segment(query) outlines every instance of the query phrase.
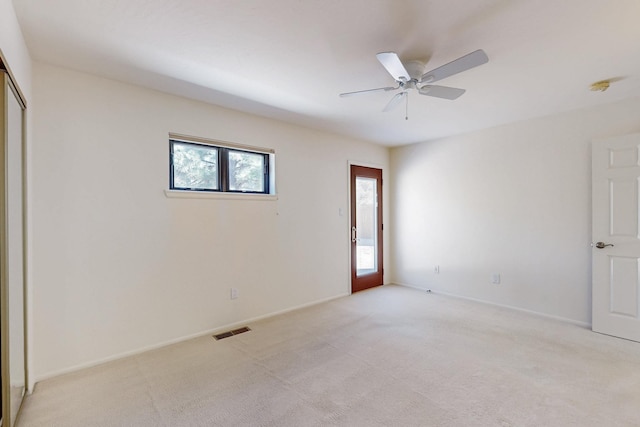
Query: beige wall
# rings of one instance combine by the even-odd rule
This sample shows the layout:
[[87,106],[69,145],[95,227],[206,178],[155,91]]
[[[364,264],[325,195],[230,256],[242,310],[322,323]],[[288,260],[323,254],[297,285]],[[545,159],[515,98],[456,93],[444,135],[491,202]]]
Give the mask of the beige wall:
[[[587,324],[591,322],[591,146],[592,139],[640,131],[637,112],[640,108],[640,98],[614,104],[531,120],[446,139],[393,149],[391,153],[392,199],[392,267],[390,279],[395,282],[546,314]],[[492,273],[501,273],[501,284],[491,284]],[[440,274],[433,272],[436,265],[440,265]]]
[[31,98],[31,60],[19,26],[11,0],[0,0],[0,47],[17,82],[28,102]]
[[[36,63],[34,67],[35,123],[33,157],[33,197],[34,371],[38,379],[249,319],[349,293],[348,161],[377,164],[388,170],[387,148],[294,126],[60,68]],[[166,198],[164,191],[168,186],[168,132],[180,133],[276,149],[277,201]],[[230,301],[230,287],[239,288],[240,298]]]

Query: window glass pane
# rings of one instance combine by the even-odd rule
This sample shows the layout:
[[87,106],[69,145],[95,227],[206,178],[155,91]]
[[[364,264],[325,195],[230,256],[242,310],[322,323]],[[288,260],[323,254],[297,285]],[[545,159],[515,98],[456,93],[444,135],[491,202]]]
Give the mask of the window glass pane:
[[377,180],[373,178],[360,177],[356,177],[356,211],[357,237],[357,245],[356,276],[362,276],[368,274],[374,273],[378,271],[377,222]]
[[229,182],[229,191],[259,192],[265,192],[265,185],[264,181],[265,173],[265,155],[258,153],[254,153],[230,150],[228,151]]
[[172,143],[173,184],[173,188],[211,190],[219,190],[218,173],[218,148],[200,145],[177,142]]

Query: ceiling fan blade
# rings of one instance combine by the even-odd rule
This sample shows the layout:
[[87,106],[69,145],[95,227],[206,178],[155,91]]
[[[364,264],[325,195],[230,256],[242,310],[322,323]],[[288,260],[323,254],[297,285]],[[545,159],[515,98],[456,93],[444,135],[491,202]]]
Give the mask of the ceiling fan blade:
[[387,91],[389,91],[399,89],[399,85],[398,87],[385,87],[372,89],[356,91],[344,93],[339,94],[340,97],[346,97],[354,95],[357,95],[370,92]]
[[433,85],[427,85],[419,88],[419,94],[424,95],[431,96],[445,99],[454,100],[461,96],[461,95],[465,93],[465,89],[462,89],[449,87]]
[[397,81],[409,81],[411,78],[408,72],[405,67],[400,60],[397,54],[393,52],[384,52],[376,54],[376,56],[379,61],[389,73]]
[[445,78],[483,64],[488,62],[488,58],[485,52],[480,49],[466,55],[439,67],[424,74],[421,79],[421,82],[428,83],[435,82]]
[[381,112],[388,112],[392,110],[407,96],[407,92],[405,91],[395,95],[384,108]]

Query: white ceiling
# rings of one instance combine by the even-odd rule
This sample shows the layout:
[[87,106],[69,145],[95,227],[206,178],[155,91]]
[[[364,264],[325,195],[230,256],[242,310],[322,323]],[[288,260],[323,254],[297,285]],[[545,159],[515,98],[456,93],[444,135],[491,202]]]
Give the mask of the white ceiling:
[[[13,0],[32,58],[39,60],[297,124],[344,134],[390,146],[412,143],[623,99],[640,95],[640,0],[202,0]],[[435,68],[477,49],[484,49],[490,62],[437,83],[468,90],[456,101],[409,94],[409,120],[405,122],[403,106],[389,113],[380,112],[393,95],[389,92],[371,93],[357,97],[339,98],[338,93],[394,85],[393,80],[377,60],[375,53],[395,50],[402,60],[428,60],[427,69]],[[607,78],[617,79],[607,92],[590,92],[590,83]]]

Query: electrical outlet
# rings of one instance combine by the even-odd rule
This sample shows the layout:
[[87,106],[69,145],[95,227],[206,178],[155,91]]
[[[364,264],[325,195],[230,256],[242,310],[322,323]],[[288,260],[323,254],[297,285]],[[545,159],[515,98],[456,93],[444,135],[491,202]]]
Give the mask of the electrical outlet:
[[231,288],[230,291],[230,297],[233,301],[233,299],[237,299],[239,296],[239,292],[237,288]]
[[491,283],[494,284],[500,284],[501,278],[499,273],[493,273],[491,276]]
[[439,274],[440,272],[439,264],[438,266],[437,264],[434,268],[434,272],[435,274]]

